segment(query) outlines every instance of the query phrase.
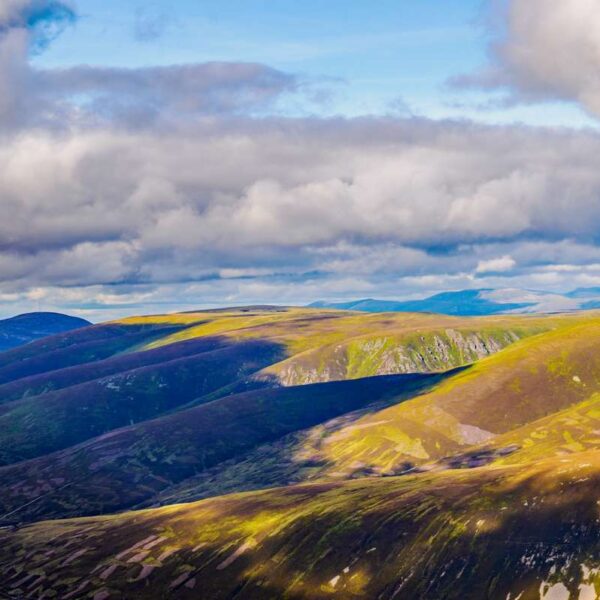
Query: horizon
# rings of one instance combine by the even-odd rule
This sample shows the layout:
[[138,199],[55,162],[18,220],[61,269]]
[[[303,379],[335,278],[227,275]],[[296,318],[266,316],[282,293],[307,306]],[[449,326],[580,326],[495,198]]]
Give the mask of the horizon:
[[316,301],[341,302],[364,298],[412,300],[451,290],[488,289],[563,294],[576,289],[600,286],[600,176],[594,160],[600,149],[600,88],[594,83],[599,64],[591,3],[579,0],[558,8],[547,0],[459,0],[443,12],[430,0],[418,4],[385,0],[375,9],[363,2],[297,3],[287,0],[276,6],[260,1],[150,3],[89,0],[7,0],[0,10],[0,88],[7,92],[0,101],[0,199],[8,218],[0,228],[0,317],[41,309],[78,315],[96,322],[133,314],[267,303],[306,305]]

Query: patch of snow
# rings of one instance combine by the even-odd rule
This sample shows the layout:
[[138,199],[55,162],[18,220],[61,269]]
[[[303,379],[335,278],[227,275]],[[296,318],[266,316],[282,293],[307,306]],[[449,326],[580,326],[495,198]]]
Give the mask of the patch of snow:
[[592,584],[580,584],[579,589],[579,595],[578,600],[597,600],[598,597],[595,590],[595,586]]
[[548,583],[544,582],[540,585],[540,600],[570,600],[570,595],[569,591],[564,584],[560,583],[552,585],[550,586]]

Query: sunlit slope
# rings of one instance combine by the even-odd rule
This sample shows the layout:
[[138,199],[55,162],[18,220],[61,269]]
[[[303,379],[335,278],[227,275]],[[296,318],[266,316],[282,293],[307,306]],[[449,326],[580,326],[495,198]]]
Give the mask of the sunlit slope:
[[276,377],[284,386],[401,373],[442,371],[467,364],[494,353],[520,339],[594,318],[589,314],[554,316],[501,316],[474,318],[461,318],[441,315],[406,313],[369,314],[319,309],[289,308],[285,309],[249,308],[180,315],[124,319],[123,324],[181,323],[194,318],[201,322],[145,346],[150,348],[202,336],[221,335],[237,339],[258,339],[275,341],[285,347],[288,359],[265,369],[264,375]]
[[[152,501],[156,494],[182,481],[267,442],[276,441],[287,434],[310,427],[337,416],[381,402],[397,403],[435,385],[442,376],[416,374],[372,378],[352,381],[260,390],[233,395],[136,425],[120,429],[60,452],[0,469],[0,524],[79,515],[87,515],[125,509],[142,502]],[[257,486],[263,487],[269,476],[267,468]],[[26,440],[21,440],[21,448],[27,448]]]
[[[330,465],[328,470],[347,475],[356,469],[373,468],[381,472],[397,472],[459,452],[464,448],[492,441],[496,435],[505,433],[584,401],[600,390],[600,322],[594,321],[586,324],[551,332],[520,342],[450,378],[429,394],[399,405],[372,413],[338,430],[319,442],[317,454]],[[595,437],[591,430],[586,437]]]
[[[16,350],[0,354],[0,403],[41,394],[140,366],[146,358],[148,365],[155,361],[156,353],[144,353],[180,343],[211,338],[226,339],[232,342],[255,340],[277,344],[282,348],[283,358],[262,371],[262,378],[275,380],[285,385],[292,385],[397,373],[442,371],[473,362],[525,337],[590,319],[590,314],[548,317],[505,317],[461,318],[422,314],[394,314],[378,315],[314,309],[254,307],[237,309],[139,317],[90,327],[71,333],[54,336]],[[128,362],[126,354],[137,354],[137,358]]]
[[[372,375],[414,372],[441,372],[495,352],[518,339],[565,326],[590,316],[539,318],[494,317],[483,319],[462,319],[433,315],[369,315],[310,309],[255,307],[239,309],[141,317],[84,329],[45,340],[22,349],[0,355],[0,447],[0,464],[8,464],[60,450],[120,427],[146,420],[195,401],[201,402],[203,396],[250,378],[267,385],[353,379]],[[308,365],[319,362],[317,371]]]
[[473,452],[488,450],[495,451],[505,448],[511,450],[503,455],[496,452],[494,463],[499,465],[529,462],[553,456],[558,457],[589,450],[600,450],[600,393],[595,392],[590,398],[558,412],[496,437],[479,449],[472,449]]
[[38,524],[15,532],[0,533],[0,578],[7,593],[17,597],[98,598],[197,598],[258,600],[348,598],[440,599],[449,600],[592,600],[600,593],[600,536],[598,494],[600,487],[600,453],[589,452],[523,466],[455,471],[397,478],[298,486],[213,499],[197,503],[115,516]]

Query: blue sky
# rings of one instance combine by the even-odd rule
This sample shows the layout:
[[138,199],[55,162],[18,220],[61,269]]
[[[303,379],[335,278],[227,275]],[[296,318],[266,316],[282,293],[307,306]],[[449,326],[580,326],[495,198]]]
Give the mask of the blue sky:
[[596,0],[477,0],[363,1],[224,0],[220,1],[2,0],[0,14],[0,205],[7,218],[0,222],[0,316],[36,309],[63,310],[100,321],[120,315],[256,303],[298,304],[369,297],[409,299],[449,290],[489,288],[508,302],[528,301],[530,289],[548,294],[600,286],[600,78],[600,44]]
[[143,2],[127,0],[79,0],[77,5],[80,19],[45,52],[35,58],[35,64],[48,67],[64,67],[83,63],[96,66],[135,67],[216,61],[243,61],[263,63],[284,71],[306,75],[329,91],[330,97],[321,104],[306,105],[292,102],[285,108],[288,114],[357,115],[395,113],[408,109],[415,114],[433,118],[467,118],[490,123],[507,123],[518,121],[539,125],[594,126],[594,122],[576,106],[556,102],[538,106],[480,109],[489,97],[485,93],[451,90],[446,82],[453,76],[470,72],[485,62],[488,33],[486,26],[486,3],[479,0],[454,0],[445,6],[438,0],[379,0],[375,4],[363,1],[231,0],[222,1],[190,0]]

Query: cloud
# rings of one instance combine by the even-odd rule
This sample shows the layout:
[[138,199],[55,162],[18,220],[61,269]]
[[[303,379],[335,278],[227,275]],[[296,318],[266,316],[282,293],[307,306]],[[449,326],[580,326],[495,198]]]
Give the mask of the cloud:
[[510,271],[516,266],[516,262],[509,254],[501,257],[480,261],[476,268],[476,273],[482,274],[489,273],[500,273]]
[[409,119],[322,120],[318,119],[245,119],[201,122],[169,131],[81,130],[65,133],[22,132],[0,147],[0,193],[4,211],[12,217],[0,223],[0,275],[5,293],[42,285],[156,285],[195,280],[221,280],[224,273],[265,280],[291,275],[295,279],[357,277],[372,281],[439,274],[522,274],[568,255],[575,265],[597,256],[600,184],[595,158],[600,152],[600,136],[594,133],[480,126]]
[[64,117],[66,109],[77,122],[138,127],[158,122],[166,123],[209,115],[248,113],[266,109],[283,94],[296,92],[301,84],[296,77],[260,64],[211,62],[209,63],[130,69],[80,66],[61,70],[34,71],[33,76],[40,97],[53,103],[57,116]]
[[474,74],[458,77],[453,80],[454,85],[506,91],[508,95],[504,100],[510,102],[532,102],[550,100],[561,100],[574,102],[596,117],[600,116],[600,23],[598,19],[600,4],[599,0],[571,0],[560,2],[553,0],[503,0],[492,3],[494,10],[491,20],[491,40],[489,48],[489,64]]
[[60,70],[32,69],[28,57],[41,23],[65,24],[59,8],[72,11],[65,3],[11,1],[0,8],[0,203],[5,219],[0,220],[0,300],[25,307],[38,302],[90,311],[174,307],[174,302],[197,305],[264,301],[295,302],[356,295],[408,296],[451,287],[575,287],[600,281],[600,274],[590,266],[600,263],[600,173],[596,165],[600,150],[600,135],[592,131],[555,130],[420,119],[409,115],[380,118],[283,118],[276,105],[287,94],[303,94],[303,79],[256,63],[216,63],[135,69],[77,66]]
[[55,0],[6,0],[0,7],[0,130],[12,132],[32,127],[68,130],[74,127],[145,127],[159,123],[168,126],[173,122],[223,114],[248,115],[272,110],[278,99],[285,95],[310,93],[309,84],[296,76],[260,64],[240,62],[216,62],[130,69],[124,68],[77,66],[61,69],[35,69],[29,63],[30,52],[40,51],[54,39],[66,25],[76,19],[75,11],[69,4]]

